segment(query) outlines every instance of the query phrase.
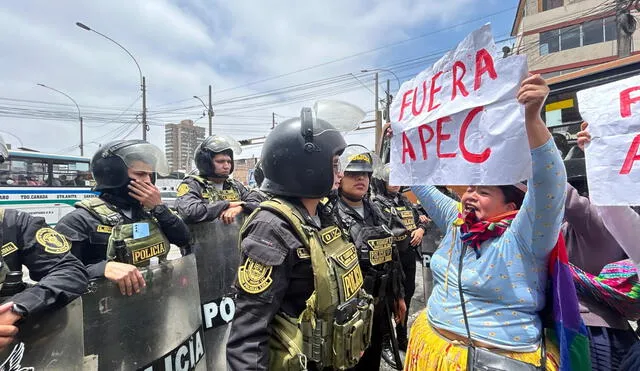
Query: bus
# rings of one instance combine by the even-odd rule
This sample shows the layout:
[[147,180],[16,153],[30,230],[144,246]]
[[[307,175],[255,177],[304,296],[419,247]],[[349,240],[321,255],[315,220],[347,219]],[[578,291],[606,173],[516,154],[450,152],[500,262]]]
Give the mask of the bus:
[[98,193],[92,192],[93,181],[90,170],[90,159],[86,157],[67,156],[28,151],[19,151],[9,150],[9,159],[0,165],[0,207],[17,209],[45,219],[47,223],[53,226],[65,215],[74,209],[73,205],[77,202],[86,198],[96,197]]

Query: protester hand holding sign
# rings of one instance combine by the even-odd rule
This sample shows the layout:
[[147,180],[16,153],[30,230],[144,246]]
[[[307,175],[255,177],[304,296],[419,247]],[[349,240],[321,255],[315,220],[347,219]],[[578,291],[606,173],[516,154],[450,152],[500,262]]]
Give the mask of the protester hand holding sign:
[[619,205],[640,204],[640,194],[638,186],[640,182],[640,164],[636,163],[640,158],[640,77],[636,76],[584,90],[577,93],[581,117],[590,124],[588,131],[593,139],[590,144],[586,147],[585,154],[588,184],[592,202],[597,205]]

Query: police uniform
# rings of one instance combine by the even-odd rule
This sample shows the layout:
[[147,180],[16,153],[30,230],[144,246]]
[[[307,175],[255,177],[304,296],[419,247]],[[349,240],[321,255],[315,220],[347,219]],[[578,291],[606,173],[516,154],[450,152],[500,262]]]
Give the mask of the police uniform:
[[[227,361],[229,370],[297,370],[344,369],[355,365],[370,339],[373,299],[362,290],[362,275],[353,244],[348,243],[331,218],[325,220],[318,204],[317,217],[311,217],[299,198],[319,199],[328,193],[333,182],[332,159],[345,145],[341,134],[324,121],[312,119],[304,110],[300,119],[292,119],[280,124],[268,137],[263,147],[265,180],[261,188],[270,194],[275,193],[274,198],[261,204],[258,210],[250,216],[241,230],[240,247],[242,258],[235,285],[237,289],[236,313],[227,345]],[[319,132],[325,135],[304,137],[307,145],[301,147],[299,137],[305,132],[314,133]],[[293,180],[302,175],[308,175],[305,182],[297,182]],[[275,151],[286,145],[289,151]],[[313,126],[309,131],[303,130],[306,125]],[[282,161],[288,162],[290,166],[281,166]],[[311,140],[318,150],[309,145]]]
[[406,349],[407,333],[407,323],[411,299],[415,292],[416,259],[419,255],[419,250],[420,246],[413,247],[410,245],[412,232],[419,228],[426,232],[427,230],[427,224],[420,221],[418,211],[414,206],[405,196],[400,193],[393,195],[388,194],[380,189],[371,199],[380,209],[387,218],[398,216],[407,230],[405,234],[394,238],[397,247],[402,268],[404,275],[403,285],[405,292],[405,300],[407,311],[404,320],[405,324],[397,324],[396,329],[398,340],[402,348]]
[[145,210],[138,200],[130,196],[128,169],[145,164],[144,172],[151,169],[153,179],[156,173],[166,171],[167,167],[164,155],[157,147],[141,140],[120,140],[103,145],[92,158],[91,170],[96,183],[94,190],[101,192],[100,197],[85,199],[75,204],[76,209],[63,217],[56,226],[56,230],[66,236],[72,243],[71,251],[87,266],[90,278],[103,277],[106,265],[109,260],[130,264],[140,267],[148,265],[152,258],[165,259],[170,249],[170,243],[181,247],[189,243],[189,233],[186,224],[164,204],[158,205],[150,210]]
[[[60,307],[65,305],[85,292],[87,287],[87,273],[84,266],[79,260],[69,253],[70,243],[61,235],[49,227],[43,218],[31,216],[27,213],[10,209],[0,209],[0,243],[3,259],[9,271],[20,273],[15,276],[21,278],[23,265],[28,268],[31,279],[38,281],[37,285],[27,288],[12,296],[11,300],[15,303],[14,310],[23,316],[37,314],[53,308]],[[0,296],[7,296],[12,294],[9,280],[5,280],[5,284],[0,292]]]
[[265,201],[271,198],[268,194],[257,188],[255,189],[250,190],[245,200],[248,204],[255,205],[259,204],[264,201]]
[[234,179],[225,179],[223,183],[222,190],[217,189],[212,181],[200,176],[188,175],[178,187],[177,192],[176,208],[179,214],[186,223],[192,224],[213,220],[218,218],[222,212],[228,208],[231,202],[245,201],[243,208],[245,213],[249,214],[257,207],[256,203],[248,202],[247,197],[249,192],[242,183]]

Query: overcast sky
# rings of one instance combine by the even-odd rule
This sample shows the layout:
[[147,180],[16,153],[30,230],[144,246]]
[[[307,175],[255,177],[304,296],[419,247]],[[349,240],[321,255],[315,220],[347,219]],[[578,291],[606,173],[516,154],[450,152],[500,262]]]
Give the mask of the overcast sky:
[[[448,49],[453,48],[466,34],[487,22],[492,22],[495,40],[505,39],[510,32],[517,0],[402,0],[388,1],[338,0],[308,1],[182,0],[42,1],[9,1],[0,3],[0,23],[4,25],[0,40],[3,52],[0,58],[0,134],[15,147],[20,145],[46,152],[79,155],[79,128],[76,107],[63,95],[36,85],[41,83],[62,91],[76,100],[85,119],[85,156],[91,156],[99,144],[122,138],[141,138],[140,114],[141,110],[140,77],[135,64],[123,50],[97,34],[78,28],[74,23],[79,21],[119,42],[135,56],[147,81],[147,99],[150,141],[164,149],[164,125],[186,119],[197,120],[197,125],[208,126],[201,103],[191,96],[198,95],[206,102],[208,85],[213,84],[214,132],[230,134],[238,139],[263,136],[269,132],[273,112],[277,122],[299,114],[301,108],[323,98],[342,99],[360,106],[371,119],[374,101],[372,74],[359,72],[365,68],[390,68],[403,80],[409,79],[431,64]],[[349,135],[349,141],[372,147],[373,129]],[[381,96],[385,79],[390,78],[392,94],[398,88],[394,76],[381,71]]]

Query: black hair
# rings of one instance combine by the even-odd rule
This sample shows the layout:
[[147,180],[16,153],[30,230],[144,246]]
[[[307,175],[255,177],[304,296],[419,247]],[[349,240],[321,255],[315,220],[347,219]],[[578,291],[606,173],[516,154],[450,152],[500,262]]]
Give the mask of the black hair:
[[516,209],[521,209],[525,195],[523,191],[516,187],[512,185],[507,185],[503,186],[497,186],[502,191],[504,198],[505,203],[509,203],[513,202],[516,206]]

